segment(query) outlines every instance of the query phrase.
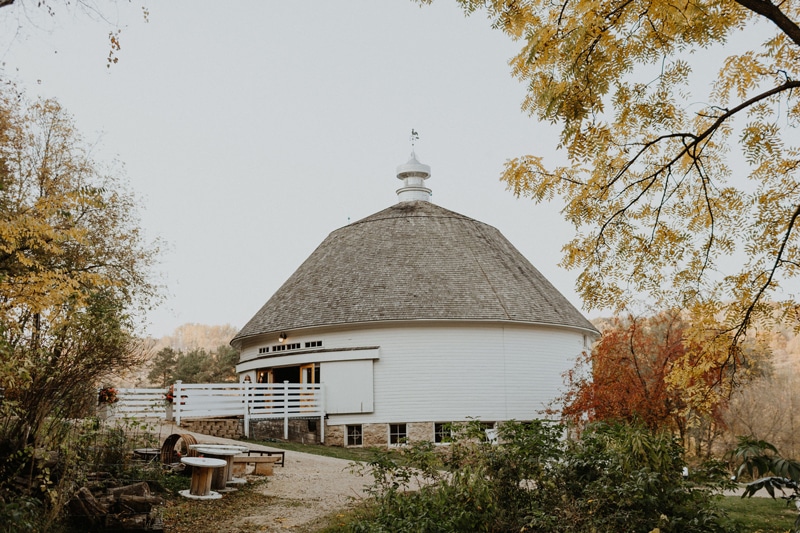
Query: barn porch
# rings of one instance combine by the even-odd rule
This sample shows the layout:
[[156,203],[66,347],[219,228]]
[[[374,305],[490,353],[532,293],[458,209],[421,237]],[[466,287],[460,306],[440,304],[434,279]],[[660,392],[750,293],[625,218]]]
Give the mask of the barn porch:
[[118,389],[118,401],[105,409],[107,418],[157,418],[174,421],[179,427],[182,423],[203,419],[215,419],[239,417],[243,420],[245,435],[250,435],[250,423],[261,420],[283,421],[284,439],[289,439],[289,421],[293,419],[319,420],[320,440],[324,442],[325,397],[323,384],[289,383],[248,383],[187,384],[178,381],[169,389]]

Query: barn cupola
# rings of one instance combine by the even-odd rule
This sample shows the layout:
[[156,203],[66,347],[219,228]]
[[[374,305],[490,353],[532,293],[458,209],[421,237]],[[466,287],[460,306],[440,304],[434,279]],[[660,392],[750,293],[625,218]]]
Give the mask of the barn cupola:
[[421,163],[416,159],[416,154],[412,151],[410,159],[405,163],[397,166],[397,172],[396,177],[403,181],[403,187],[397,190],[398,202],[421,201],[430,201],[431,189],[425,187],[425,180],[429,178],[431,173],[430,166]]

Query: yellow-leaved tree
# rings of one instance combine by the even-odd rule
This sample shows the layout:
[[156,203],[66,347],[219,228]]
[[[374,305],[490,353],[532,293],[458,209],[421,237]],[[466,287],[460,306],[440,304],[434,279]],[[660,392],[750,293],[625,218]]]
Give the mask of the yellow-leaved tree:
[[[574,238],[564,246],[563,266],[580,271],[576,286],[589,308],[623,309],[644,293],[652,305],[683,310],[688,324],[687,344],[703,348],[688,351],[668,375],[669,383],[686,391],[695,407],[712,406],[745,374],[747,359],[741,349],[743,339],[766,321],[781,320],[800,326],[796,297],[800,267],[800,151],[800,26],[800,3],[791,1],[747,0],[689,0],[677,3],[661,0],[458,0],[467,13],[485,9],[495,26],[522,44],[519,54],[511,60],[512,74],[528,85],[522,108],[532,116],[560,127],[560,146],[569,158],[568,164],[549,169],[540,153],[508,160],[502,178],[515,194],[542,201],[558,196],[565,200],[564,215],[577,229]],[[699,88],[694,85],[694,73],[715,71],[714,82]],[[721,48],[735,41],[740,51],[712,62]]]
[[[5,388],[5,399],[0,405],[0,500],[20,490],[19,480],[34,476],[34,467],[18,472],[19,467],[32,464],[34,451],[58,449],[60,432],[70,429],[63,419],[86,415],[97,400],[97,387],[106,376],[139,360],[142,354],[136,334],[136,314],[157,296],[157,288],[148,277],[158,249],[144,242],[135,215],[135,202],[121,182],[91,158],[91,148],[76,131],[71,117],[55,101],[46,100],[28,104],[11,86],[3,85],[0,94],[0,387]],[[37,484],[30,483],[36,495],[41,495]],[[58,500],[59,494],[49,494],[50,500]]]

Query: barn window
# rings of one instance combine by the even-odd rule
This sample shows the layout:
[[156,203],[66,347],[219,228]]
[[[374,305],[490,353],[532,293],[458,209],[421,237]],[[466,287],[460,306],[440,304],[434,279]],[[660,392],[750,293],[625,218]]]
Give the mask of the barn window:
[[434,443],[449,443],[453,441],[452,423],[434,423]]
[[359,446],[363,445],[363,433],[361,425],[347,425],[346,428],[346,446]]
[[405,444],[407,440],[407,424],[389,424],[389,443],[392,445],[398,445]]
[[281,344],[272,346],[272,352],[280,351],[294,350],[302,348],[300,343],[292,343],[290,344]]
[[497,430],[494,422],[481,422],[481,427],[484,432],[484,441],[491,442],[493,443],[497,441]]

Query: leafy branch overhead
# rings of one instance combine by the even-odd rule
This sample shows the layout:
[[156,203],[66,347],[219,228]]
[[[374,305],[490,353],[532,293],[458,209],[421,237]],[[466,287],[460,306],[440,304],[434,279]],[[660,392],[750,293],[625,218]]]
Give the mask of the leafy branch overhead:
[[[574,238],[566,244],[562,265],[580,271],[577,287],[589,308],[623,310],[643,295],[664,308],[685,309],[697,338],[718,337],[710,354],[693,354],[673,378],[687,385],[712,368],[718,373],[712,388],[723,389],[732,384],[742,361],[741,340],[763,321],[781,319],[800,327],[800,308],[795,301],[800,262],[800,184],[797,179],[800,157],[796,129],[800,120],[800,35],[798,3],[757,0],[693,0],[679,5],[661,0],[585,0],[571,1],[458,0],[468,14],[484,8],[495,26],[521,43],[521,50],[510,62],[513,75],[528,85],[522,108],[532,116],[560,126],[560,146],[570,158],[566,166],[546,167],[543,154],[525,155],[507,161],[502,178],[515,194],[541,201],[560,196],[565,200],[564,215],[577,229]],[[733,42],[753,45],[712,64],[720,48]],[[697,73],[716,71],[714,81],[705,87],[697,85]]]
[[[109,68],[118,62],[121,49],[121,38],[122,28],[114,20],[118,17],[112,16],[97,4],[89,0],[0,0],[0,9],[9,8],[2,10],[3,14],[15,12],[20,24],[27,24],[36,28],[37,24],[30,18],[35,7],[51,18],[62,17],[67,13],[72,16],[84,16],[93,20],[102,21],[113,28],[108,32],[108,54],[106,60],[106,67]],[[149,22],[150,10],[144,3],[141,7],[141,12],[144,22]],[[120,14],[117,9],[116,14]]]

